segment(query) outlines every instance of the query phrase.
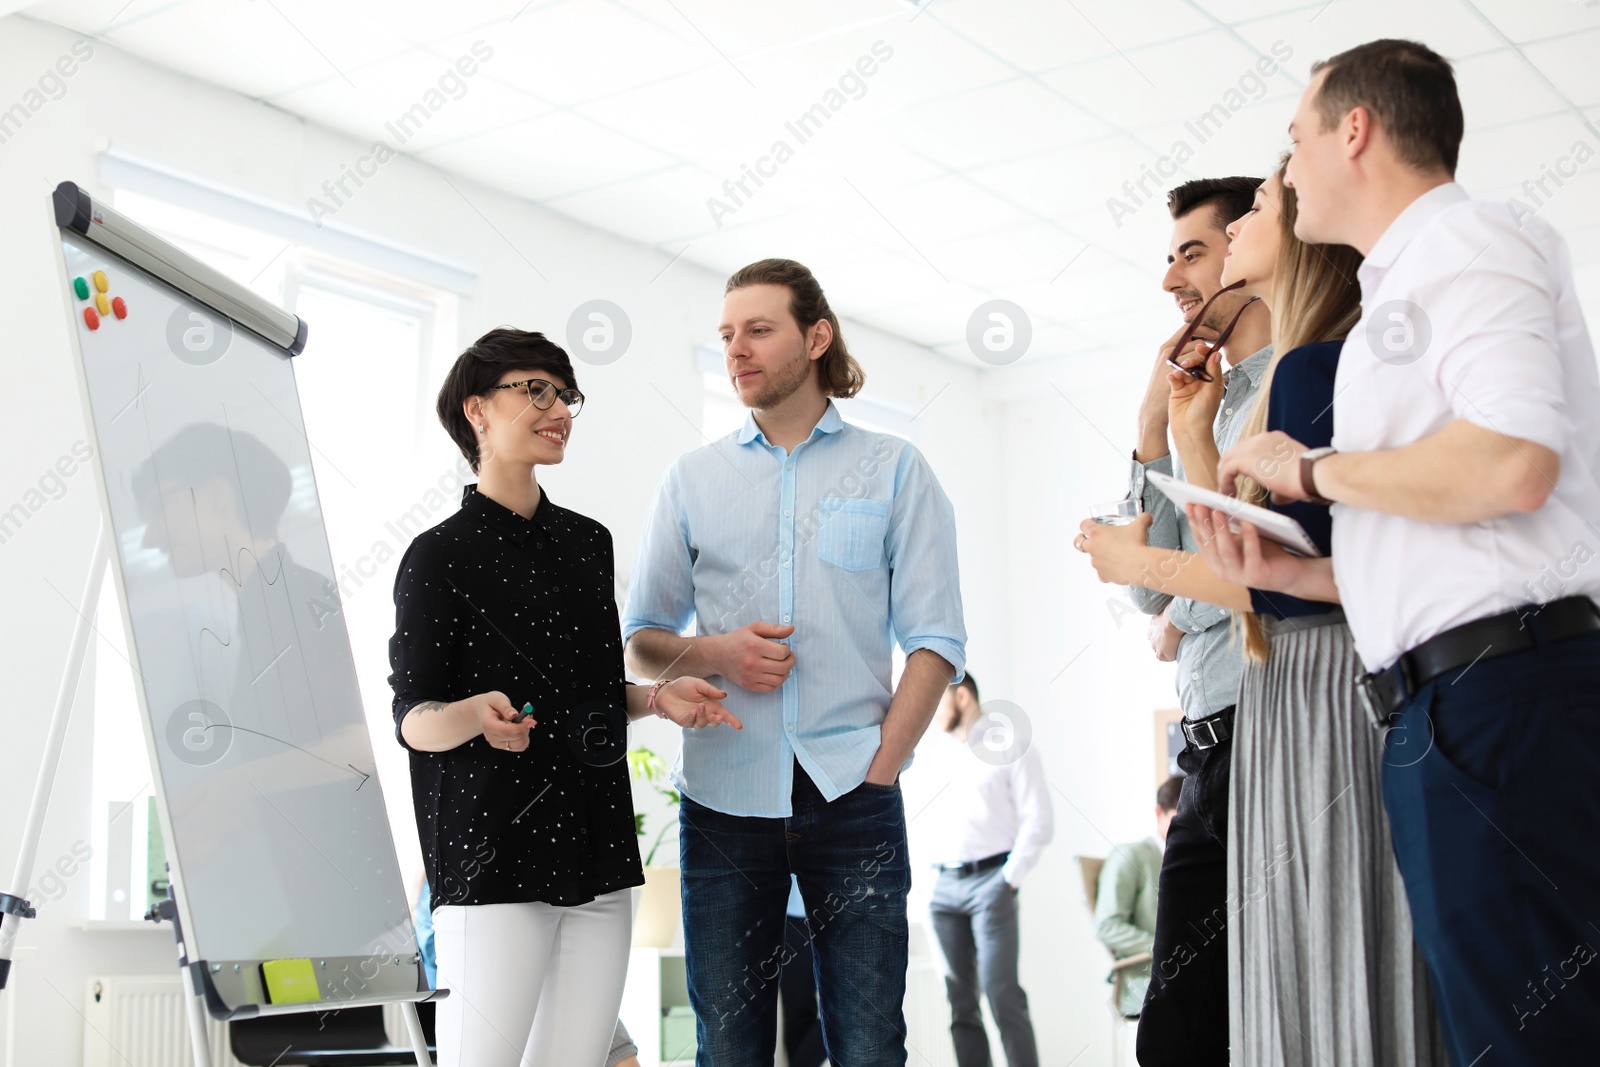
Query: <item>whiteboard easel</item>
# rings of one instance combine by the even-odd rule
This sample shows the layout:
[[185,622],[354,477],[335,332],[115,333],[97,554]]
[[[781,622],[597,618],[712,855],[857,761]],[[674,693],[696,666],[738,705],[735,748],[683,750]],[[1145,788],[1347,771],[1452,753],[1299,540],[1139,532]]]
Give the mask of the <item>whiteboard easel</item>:
[[305,324],[117,214],[71,183],[61,183],[51,201],[62,238],[55,261],[73,313],[72,341],[94,453],[102,518],[18,858],[14,894],[0,893],[0,989],[4,988],[19,923],[34,912],[20,895],[28,884],[107,565],[116,579],[156,789],[156,808],[169,850],[170,898],[158,911],[172,922],[188,984],[187,1011],[196,1065],[210,1067],[204,1015],[225,1019],[400,1002],[418,1064],[432,1064],[414,1004],[448,994],[426,988],[372,755],[316,495],[290,359],[305,346]]

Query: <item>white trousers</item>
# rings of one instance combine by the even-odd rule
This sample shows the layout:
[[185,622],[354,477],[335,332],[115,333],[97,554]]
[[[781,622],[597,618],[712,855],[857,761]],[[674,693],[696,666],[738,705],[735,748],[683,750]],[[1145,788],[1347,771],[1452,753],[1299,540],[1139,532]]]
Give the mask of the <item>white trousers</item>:
[[434,913],[438,985],[451,993],[437,1004],[438,1065],[449,1067],[602,1067],[610,1049],[627,972],[632,920],[630,892],[622,889],[575,908],[536,903],[440,906]]

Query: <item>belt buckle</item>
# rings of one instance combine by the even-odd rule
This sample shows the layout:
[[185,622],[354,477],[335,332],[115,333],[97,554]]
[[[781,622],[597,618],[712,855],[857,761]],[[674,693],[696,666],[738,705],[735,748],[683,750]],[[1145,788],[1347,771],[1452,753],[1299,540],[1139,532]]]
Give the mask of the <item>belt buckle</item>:
[[1391,727],[1395,713],[1384,710],[1385,702],[1378,687],[1378,675],[1368,672],[1357,678],[1357,688],[1367,715],[1373,726],[1378,729],[1386,729]]
[[[1196,722],[1189,725],[1190,739],[1197,749],[1204,750],[1214,747],[1220,743],[1215,730],[1214,720],[1209,719]],[[1210,742],[1202,744],[1196,736],[1203,725],[1210,734]]]

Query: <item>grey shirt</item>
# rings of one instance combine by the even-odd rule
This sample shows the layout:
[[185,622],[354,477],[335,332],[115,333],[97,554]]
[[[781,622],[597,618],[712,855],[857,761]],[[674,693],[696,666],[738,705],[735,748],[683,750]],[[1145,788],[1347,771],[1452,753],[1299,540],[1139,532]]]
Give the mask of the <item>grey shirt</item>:
[[[1236,703],[1242,669],[1241,651],[1231,639],[1229,609],[1130,585],[1129,596],[1142,612],[1155,616],[1171,603],[1170,620],[1183,634],[1177,653],[1177,686],[1180,705],[1186,719],[1204,718]],[[1148,469],[1184,478],[1179,458],[1172,453],[1146,464],[1135,462],[1131,494],[1138,497],[1153,520],[1147,543],[1153,547],[1199,552],[1199,546],[1183,512],[1143,477]],[[1256,399],[1257,387],[1272,356],[1269,344],[1225,372],[1224,395],[1214,426],[1215,441],[1221,452],[1235,444]]]

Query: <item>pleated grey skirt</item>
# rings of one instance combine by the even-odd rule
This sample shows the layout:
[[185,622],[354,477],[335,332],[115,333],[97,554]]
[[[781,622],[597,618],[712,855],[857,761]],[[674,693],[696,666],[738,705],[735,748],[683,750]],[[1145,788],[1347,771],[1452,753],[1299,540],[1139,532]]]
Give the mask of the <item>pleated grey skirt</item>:
[[1246,664],[1236,713],[1229,811],[1230,1060],[1237,1067],[1407,1067],[1447,1064],[1423,963],[1414,945],[1408,906],[1393,854],[1380,789],[1382,736],[1365,714],[1355,685],[1363,670],[1341,613],[1268,625],[1272,652],[1266,664]]

